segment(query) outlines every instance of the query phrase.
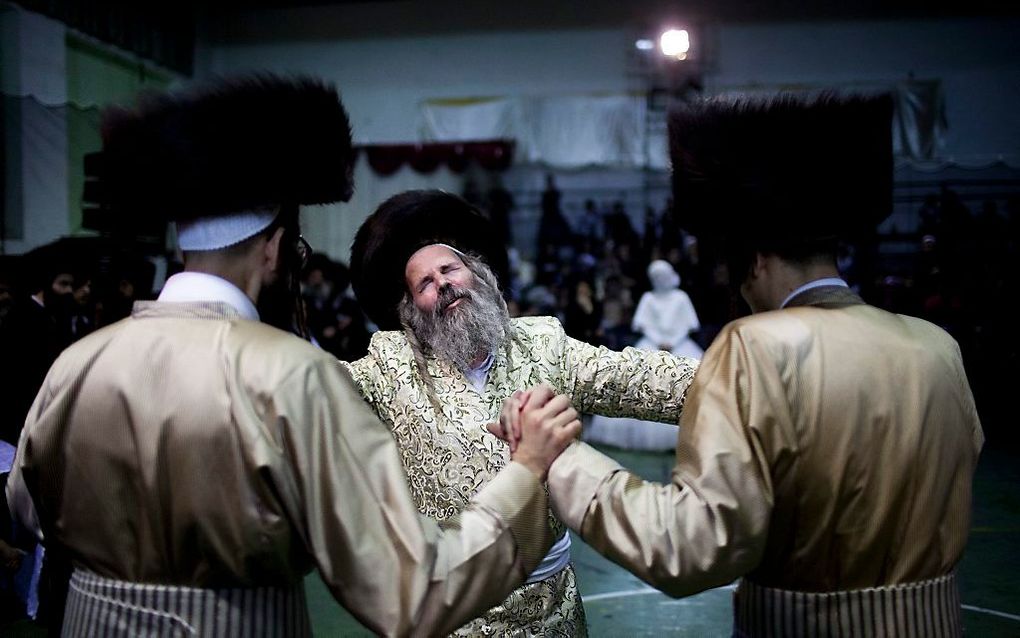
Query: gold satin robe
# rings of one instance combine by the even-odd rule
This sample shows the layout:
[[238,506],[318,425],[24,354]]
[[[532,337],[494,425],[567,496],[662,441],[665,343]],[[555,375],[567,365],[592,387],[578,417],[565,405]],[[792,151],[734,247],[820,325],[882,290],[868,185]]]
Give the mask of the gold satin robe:
[[209,588],[296,584],[315,566],[337,600],[373,631],[387,635],[433,635],[447,633],[505,597],[537,565],[551,544],[546,496],[534,474],[513,463],[468,503],[459,516],[441,525],[420,515],[410,495],[393,438],[364,401],[347,373],[331,356],[307,343],[260,323],[243,319],[226,303],[137,303],[132,317],[82,339],[64,352],[51,369],[26,421],[7,491],[12,509],[25,524],[36,518],[45,537],[66,546],[74,563],[108,579]]
[[[395,436],[414,499],[422,514],[441,521],[458,514],[478,492],[509,462],[509,447],[486,430],[485,424],[497,421],[503,402],[513,391],[544,383],[569,396],[578,412],[676,422],[698,362],[663,352],[644,352],[630,347],[619,353],[568,338],[557,320],[548,316],[511,319],[513,335],[509,347],[498,350],[483,390],[480,394],[450,362],[427,356],[427,363],[442,414],[437,415],[427,396],[409,344],[399,330],[373,334],[368,356],[349,365],[353,379]],[[506,601],[459,631],[457,635],[524,635],[573,636],[586,634],[584,614],[571,566],[556,575],[518,588]],[[550,518],[557,538],[566,532],[560,521]]]
[[766,587],[805,592],[832,592],[916,582],[948,574],[960,559],[969,529],[972,475],[984,439],[956,342],[940,328],[919,319],[892,314],[867,305],[845,288],[826,287],[804,292],[785,309],[744,318],[727,325],[706,353],[692,386],[683,415],[672,482],[666,485],[647,483],[584,444],[574,444],[553,464],[547,481],[555,512],[594,548],[669,595],[684,596],[743,577]]

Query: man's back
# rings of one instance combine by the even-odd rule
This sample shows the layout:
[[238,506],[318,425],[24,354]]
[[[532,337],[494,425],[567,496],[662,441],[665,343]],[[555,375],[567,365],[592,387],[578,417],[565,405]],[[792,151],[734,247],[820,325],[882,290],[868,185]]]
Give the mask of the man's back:
[[[544,514],[547,506],[533,471],[513,462],[481,491],[447,530],[420,516],[414,508],[391,434],[379,422],[336,359],[293,336],[241,317],[225,303],[155,303],[137,304],[132,317],[79,341],[55,364],[28,418],[7,492],[17,518],[30,524],[36,512],[43,534],[65,546],[89,588],[96,578],[112,579],[95,587],[120,587],[125,583],[181,585],[224,599],[263,586],[301,598],[301,579],[314,564],[335,598],[379,634],[446,633],[500,599],[537,565],[550,540]],[[293,604],[297,619],[304,618],[303,602]]]
[[743,352],[748,369],[746,422],[768,464],[774,502],[763,559],[749,577],[762,585],[800,591],[835,591],[918,581],[949,573],[963,552],[969,526],[970,482],[983,438],[956,342],[944,331],[922,320],[891,314],[863,304],[827,308],[807,306],[751,316],[728,327],[722,337]]
[[274,423],[273,409],[293,418],[287,406],[273,405],[279,390],[301,371],[314,376],[316,365],[329,365],[328,358],[301,340],[259,323],[216,315],[216,306],[188,305],[188,311],[166,312],[167,304],[153,304],[130,317],[75,344],[56,362],[29,417],[35,424],[26,460],[39,471],[59,466],[57,475],[26,470],[26,480],[37,492],[44,529],[67,546],[76,562],[103,576],[139,582],[173,583],[204,587],[296,582],[312,564],[291,517],[298,486],[284,459],[288,422]]

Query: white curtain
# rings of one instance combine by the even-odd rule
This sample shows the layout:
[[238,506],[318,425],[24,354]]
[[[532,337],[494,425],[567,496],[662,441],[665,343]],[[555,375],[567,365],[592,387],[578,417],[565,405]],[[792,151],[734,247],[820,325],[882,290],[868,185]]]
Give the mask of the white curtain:
[[437,188],[459,194],[463,188],[463,176],[454,173],[444,166],[429,174],[422,174],[405,165],[390,176],[376,175],[368,164],[365,153],[359,153],[354,175],[355,193],[349,202],[317,206],[302,207],[302,229],[313,250],[345,263],[349,263],[350,247],[358,228],[380,203],[391,196],[406,190]]
[[424,103],[421,110],[422,123],[421,130],[422,139],[426,141],[452,142],[457,141],[476,141],[506,139],[518,139],[521,132],[524,120],[521,111],[521,100],[505,98],[482,98],[459,100],[437,100]]
[[[512,139],[517,142],[515,162],[541,164],[558,169],[576,169],[586,167],[643,168],[662,170],[669,169],[667,132],[663,112],[648,112],[644,95],[617,94],[477,99],[454,99],[426,101],[421,106],[421,139],[428,141],[453,141]],[[894,102],[893,133],[894,154],[898,161],[918,165],[945,165],[938,159],[943,149],[947,125],[944,89],[938,80],[909,80],[898,82],[833,85],[764,86],[715,89],[714,95],[770,95],[780,91],[810,93],[826,90],[851,93],[890,93]],[[978,166],[988,163],[982,157],[958,164]]]
[[[471,100],[440,100],[425,102],[422,106],[422,139],[429,141],[459,141],[501,139],[516,140],[516,162],[542,163],[552,168],[573,169],[588,167],[642,167],[647,165],[645,125],[645,97],[640,95],[587,95],[581,96],[527,97]],[[664,168],[665,152],[653,154]],[[664,138],[653,143],[664,145]]]

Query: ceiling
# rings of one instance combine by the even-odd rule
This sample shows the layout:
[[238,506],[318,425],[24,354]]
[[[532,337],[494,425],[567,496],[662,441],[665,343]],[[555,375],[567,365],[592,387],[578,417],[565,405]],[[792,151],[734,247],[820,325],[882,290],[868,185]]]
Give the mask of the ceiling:
[[212,41],[264,41],[268,39],[309,40],[347,38],[353,39],[467,32],[610,28],[629,27],[636,30],[649,29],[669,21],[714,22],[792,21],[949,18],[1020,14],[1020,2],[997,0],[944,1],[906,0],[490,0],[336,0],[332,1],[228,0],[200,13],[201,32]]

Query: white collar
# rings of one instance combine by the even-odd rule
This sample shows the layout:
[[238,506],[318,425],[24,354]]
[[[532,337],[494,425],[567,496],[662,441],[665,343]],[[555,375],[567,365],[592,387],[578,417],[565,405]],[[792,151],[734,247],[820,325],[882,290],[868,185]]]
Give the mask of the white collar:
[[160,302],[182,303],[187,302],[223,302],[233,307],[243,318],[258,321],[260,317],[254,304],[238,287],[226,280],[212,274],[185,271],[175,274],[167,280],[158,298]]
[[838,286],[850,288],[846,281],[838,277],[829,277],[815,280],[804,284],[793,290],[785,299],[779,308],[783,308],[796,296],[810,289],[827,286]]

